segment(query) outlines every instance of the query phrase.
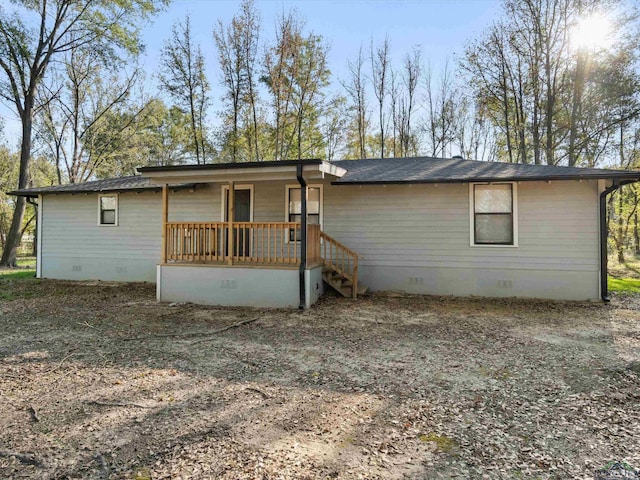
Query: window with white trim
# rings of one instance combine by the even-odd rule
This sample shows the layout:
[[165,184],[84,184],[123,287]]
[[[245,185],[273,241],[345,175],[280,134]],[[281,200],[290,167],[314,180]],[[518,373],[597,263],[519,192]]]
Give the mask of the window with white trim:
[[[308,193],[307,206],[307,220],[308,224],[313,224],[322,225],[322,185],[307,186]],[[292,222],[301,223],[302,215],[301,188],[293,186],[287,186],[286,203],[287,201],[287,215],[286,222]],[[290,241],[294,240],[294,231],[290,230]],[[295,240],[300,240],[298,237]]]
[[471,184],[472,216],[472,245],[498,245],[513,246],[517,245],[516,198],[516,183],[495,183],[491,184]]
[[118,199],[117,195],[99,195],[99,225],[108,226],[116,226],[118,223]]

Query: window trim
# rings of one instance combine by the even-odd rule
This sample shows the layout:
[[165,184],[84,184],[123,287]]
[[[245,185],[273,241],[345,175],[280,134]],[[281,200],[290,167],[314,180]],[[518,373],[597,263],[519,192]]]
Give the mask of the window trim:
[[[98,194],[98,214],[97,225],[101,227],[115,227],[119,226],[119,193],[110,193],[106,194]],[[102,216],[101,199],[105,197],[115,197],[115,221],[113,224],[109,223],[102,223]]]
[[[234,186],[234,190],[250,190],[250,222],[254,222],[254,184],[238,184]],[[226,202],[227,198],[226,196],[229,189],[229,185],[222,185],[221,192],[221,222],[226,222],[225,218],[226,214]]]
[[[324,199],[323,184],[308,184],[306,188],[319,188],[319,221],[320,229],[322,230],[323,223],[324,203]],[[289,207],[290,189],[299,189],[302,187],[298,184],[286,184],[285,187],[285,196],[284,200],[285,206],[284,210],[285,216],[285,222],[289,222]],[[301,240],[290,240],[290,235],[287,235],[287,242],[298,242]]]
[[[470,246],[476,248],[481,248],[485,247],[492,248],[519,248],[518,226],[519,222],[518,217],[518,182],[499,181],[501,182],[475,182],[469,183],[469,206]],[[512,220],[513,244],[497,244],[475,243],[475,198],[474,194],[475,190],[474,185],[503,185],[508,184],[512,186]]]

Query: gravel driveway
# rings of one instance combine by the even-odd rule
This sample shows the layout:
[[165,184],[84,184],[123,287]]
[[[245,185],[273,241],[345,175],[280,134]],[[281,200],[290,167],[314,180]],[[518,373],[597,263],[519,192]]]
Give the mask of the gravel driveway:
[[594,470],[617,458],[640,468],[640,298],[617,298],[609,305],[388,295],[374,295],[357,301],[328,296],[309,312],[156,304],[153,286],[4,279],[0,285],[0,478],[67,479],[317,479],[485,478],[494,479],[592,479]]

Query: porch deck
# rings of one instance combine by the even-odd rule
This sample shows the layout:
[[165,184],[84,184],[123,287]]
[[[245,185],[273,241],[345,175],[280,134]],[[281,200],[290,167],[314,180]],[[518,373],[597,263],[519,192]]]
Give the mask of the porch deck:
[[[309,224],[307,220],[307,193],[300,195],[300,222],[245,221],[252,217],[251,192],[249,188],[248,202],[238,202],[237,209],[243,215],[236,215],[236,201],[235,182],[230,182],[224,199],[222,221],[196,222],[169,221],[168,183],[163,185],[163,212],[161,262],[158,268],[157,285],[163,284],[163,276],[173,275],[172,284],[187,282],[200,276],[200,283],[192,288],[203,289],[206,283],[208,289],[235,289],[237,284],[231,277],[242,278],[243,292],[255,299],[257,290],[262,291],[265,285],[272,286],[278,276],[283,284],[291,280],[275,270],[298,270],[299,295],[301,299],[308,290],[311,275],[318,276],[315,291],[320,291],[324,281],[343,295],[358,298],[358,254],[323,232],[319,224]],[[201,294],[185,291],[179,294],[184,298],[192,297],[199,301],[208,299],[204,290]],[[213,272],[193,271],[192,266],[211,266],[225,271]],[[242,269],[253,266],[253,274]],[[229,296],[220,294],[217,299],[225,297]],[[163,289],[159,287],[159,299]]]
[[[165,222],[163,230],[163,247],[162,266],[184,266],[237,267],[269,269],[298,269],[302,262],[301,247],[302,227],[300,223],[288,222]],[[307,225],[305,269],[313,269],[321,266],[325,271],[324,280],[344,295],[356,298],[358,293],[358,265],[359,255],[322,231],[320,225]]]

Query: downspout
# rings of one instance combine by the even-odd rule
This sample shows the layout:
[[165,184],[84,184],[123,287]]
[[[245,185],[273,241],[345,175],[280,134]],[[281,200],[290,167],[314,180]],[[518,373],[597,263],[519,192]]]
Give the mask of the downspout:
[[35,201],[30,197],[26,197],[26,201],[32,205],[35,211],[35,223],[34,248],[36,255],[36,272],[34,276],[38,278],[39,271],[41,267],[39,268],[38,262],[38,258],[40,255],[40,231],[39,227],[40,223],[39,219],[40,215],[39,207],[39,203]]
[[608,232],[606,220],[606,197],[619,188],[622,185],[615,180],[614,183],[603,191],[600,195],[599,213],[600,219],[600,282],[601,298],[605,303],[609,303],[610,299],[608,295]]
[[301,237],[300,246],[301,250],[300,257],[301,259],[299,269],[299,309],[304,309],[306,302],[305,274],[307,259],[307,184],[303,176],[303,167],[300,163],[296,169],[296,176],[301,188]]

